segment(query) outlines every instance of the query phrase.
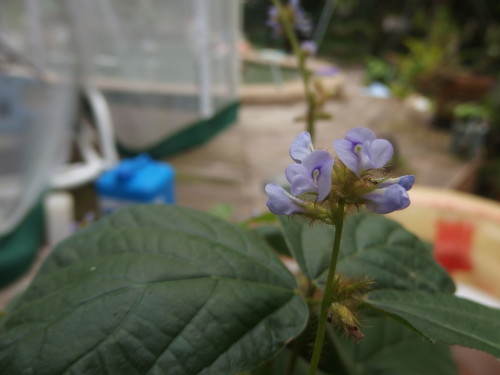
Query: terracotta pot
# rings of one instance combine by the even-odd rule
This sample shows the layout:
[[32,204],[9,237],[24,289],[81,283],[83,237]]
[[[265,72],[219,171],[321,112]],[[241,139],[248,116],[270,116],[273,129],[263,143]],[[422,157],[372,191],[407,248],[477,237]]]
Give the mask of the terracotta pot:
[[495,82],[494,78],[490,76],[461,73],[454,75],[445,75],[437,78],[435,86],[436,106],[435,123],[439,126],[448,128],[451,124],[453,117],[453,106],[460,103],[482,100],[491,90]]
[[[497,307],[500,300],[500,238],[498,234],[500,226],[500,203],[495,201],[482,198],[469,194],[444,189],[416,186],[409,191],[411,206],[406,210],[394,212],[389,216],[402,224],[409,230],[423,239],[434,243],[435,253],[441,247],[443,264],[451,273],[455,281],[471,286],[474,293],[471,298],[484,303],[485,295],[494,299]],[[485,352],[457,346],[452,346],[452,352],[459,368],[459,375],[489,375],[500,374],[500,361]]]
[[452,353],[455,359],[459,369],[459,375],[489,375],[500,374],[500,362],[494,357],[484,352],[458,346],[454,346],[452,349]]

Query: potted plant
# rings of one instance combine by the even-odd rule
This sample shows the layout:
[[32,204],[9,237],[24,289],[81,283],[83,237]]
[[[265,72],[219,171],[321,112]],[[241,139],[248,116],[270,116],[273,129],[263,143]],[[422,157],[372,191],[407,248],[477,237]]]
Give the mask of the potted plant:
[[479,155],[484,146],[486,136],[489,130],[489,124],[490,118],[489,109],[484,105],[470,102],[459,104],[453,110],[454,119],[452,127],[451,144],[451,151],[455,154],[465,158],[470,158]]
[[475,73],[463,67],[460,60],[460,36],[458,27],[451,18],[446,8],[439,6],[430,20],[424,19],[426,33],[425,37],[409,37],[404,42],[407,52],[396,57],[394,62],[395,68],[395,78],[390,85],[395,97],[407,97],[412,91],[417,91],[431,98],[434,103],[434,116],[433,123],[438,127],[449,129],[453,119],[453,107],[460,103],[475,102],[483,100],[492,88],[494,83],[494,77]]

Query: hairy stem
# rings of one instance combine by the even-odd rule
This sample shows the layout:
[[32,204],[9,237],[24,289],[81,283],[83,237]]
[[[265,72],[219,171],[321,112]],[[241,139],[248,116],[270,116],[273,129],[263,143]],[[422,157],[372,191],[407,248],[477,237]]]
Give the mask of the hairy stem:
[[335,224],[335,234],[333,247],[324,294],[321,304],[319,319],[315,342],[309,370],[308,375],[315,375],[317,370],[323,345],[325,336],[328,312],[333,296],[333,287],[337,261],[340,249],[340,242],[342,233],[345,210],[344,203],[339,203],[334,211],[332,219]]
[[299,40],[295,31],[289,14],[285,9],[280,0],[271,0],[273,4],[278,10],[280,20],[285,32],[286,37],[289,42],[298,61],[298,67],[304,87],[305,98],[307,103],[307,107],[305,119],[306,121],[306,130],[310,133],[312,142],[314,143],[315,135],[315,108],[316,100],[314,92],[311,90],[309,81],[311,75],[306,66],[307,55],[302,51]]

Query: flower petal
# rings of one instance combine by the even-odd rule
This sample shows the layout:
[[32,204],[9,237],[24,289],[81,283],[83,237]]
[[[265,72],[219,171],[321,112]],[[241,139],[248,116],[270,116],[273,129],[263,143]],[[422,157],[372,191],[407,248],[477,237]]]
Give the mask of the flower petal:
[[367,168],[363,168],[364,161],[361,162],[362,170],[376,168],[381,168],[385,166],[391,159],[393,155],[393,148],[392,144],[388,141],[384,139],[377,139],[363,145],[362,150],[362,155],[368,155],[370,160],[369,164],[370,164]]
[[304,166],[307,171],[308,175],[315,187],[315,192],[318,193],[318,201],[323,201],[330,192],[331,186],[331,177],[334,160],[332,156],[329,152],[322,150],[317,150],[308,155],[303,161],[302,165]]
[[315,55],[317,52],[317,46],[315,42],[311,40],[306,40],[301,43],[300,47],[303,52],[308,55]]
[[288,166],[285,170],[285,175],[288,181],[291,183],[294,178],[298,175],[307,175],[307,171],[305,167],[301,164],[299,164],[295,163]]
[[407,190],[407,191],[411,189],[414,183],[415,179],[416,178],[412,175],[407,175],[396,178],[391,178],[386,180],[380,184],[380,187],[387,187],[391,185],[396,184],[400,185]]
[[309,173],[321,166],[326,162],[330,161],[328,160],[333,160],[332,155],[327,151],[321,150],[317,150],[312,152],[303,159],[302,164],[306,169]]
[[414,184],[415,178],[413,175],[406,175],[401,177],[400,176],[398,184],[404,187],[407,191],[411,189],[412,188]]
[[409,206],[410,202],[408,195],[405,188],[398,184],[394,184],[386,188],[377,189],[370,193],[364,195],[363,197],[369,201],[366,204],[366,208],[370,211],[381,214],[386,214],[397,210],[401,210]]
[[332,171],[334,163],[334,159],[332,158],[329,160],[325,161],[321,169],[320,173],[318,177],[317,183],[318,201],[323,201],[329,194],[331,189],[332,179]]
[[290,150],[289,152],[292,159],[297,163],[301,163],[304,158],[314,150],[312,143],[310,133],[304,131],[297,135],[290,146]]
[[376,137],[374,133],[369,129],[365,127],[356,127],[347,132],[345,136],[345,139],[351,142],[356,143],[363,143],[367,141],[372,141],[376,139]]
[[303,212],[303,209],[295,203],[301,203],[302,201],[292,196],[287,192],[283,188],[277,184],[272,183],[266,185],[265,190],[269,197],[266,203],[270,211],[275,214],[280,215],[289,215],[294,213]]
[[357,175],[359,176],[359,160],[358,156],[353,149],[354,145],[353,143],[345,139],[340,139],[333,142],[333,146],[338,157],[346,166],[348,168]]
[[296,175],[291,182],[290,189],[291,189],[291,193],[296,196],[302,194],[312,192],[316,192],[317,189],[314,184],[312,179],[307,176],[303,175]]

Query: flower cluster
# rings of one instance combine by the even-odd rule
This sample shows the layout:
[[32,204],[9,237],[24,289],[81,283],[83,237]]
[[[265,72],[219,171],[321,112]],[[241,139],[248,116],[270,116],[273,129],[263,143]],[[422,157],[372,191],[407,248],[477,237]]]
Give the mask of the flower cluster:
[[274,37],[279,38],[284,35],[284,31],[281,17],[289,17],[295,31],[302,37],[309,38],[312,31],[312,25],[310,20],[300,5],[299,0],[290,0],[287,6],[282,8],[285,14],[281,15],[280,10],[275,6],[271,6],[268,11],[268,16],[267,25],[271,28]]
[[315,55],[317,52],[317,45],[314,41],[310,40],[304,40],[300,45],[301,51],[305,54],[309,56],[310,55]]
[[336,154],[335,158],[327,151],[314,149],[309,132],[302,132],[294,140],[290,148],[290,156],[296,162],[286,167],[286,177],[290,184],[290,193],[277,184],[268,184],[265,189],[269,197],[267,205],[271,212],[281,215],[301,214],[333,224],[330,209],[340,203],[348,206],[359,207],[363,205],[370,211],[383,214],[406,208],[410,203],[407,191],[413,186],[414,176],[404,176],[397,178],[386,178],[384,168],[392,158],[393,150],[391,143],[383,139],[378,139],[370,129],[360,127],[349,130],[344,139],[335,140],[333,144]]

